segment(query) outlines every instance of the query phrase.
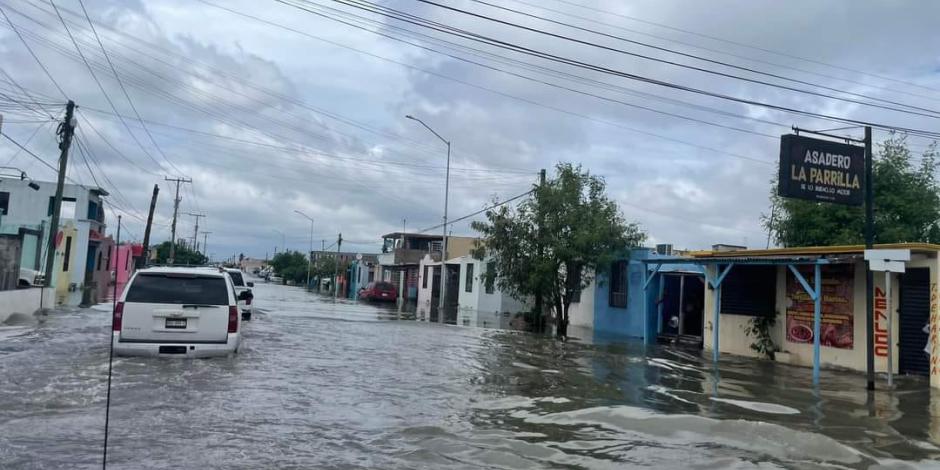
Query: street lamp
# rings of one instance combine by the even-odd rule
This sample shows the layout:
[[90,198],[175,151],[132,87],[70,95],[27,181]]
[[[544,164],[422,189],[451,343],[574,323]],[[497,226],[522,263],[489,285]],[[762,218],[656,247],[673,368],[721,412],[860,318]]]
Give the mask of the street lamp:
[[308,216],[299,210],[294,210],[294,212],[309,220],[310,222],[310,247],[308,253],[308,259],[306,287],[310,291],[310,285],[311,267],[312,261],[313,239],[314,219]]
[[449,174],[450,164],[451,142],[445,139],[424,122],[418,118],[411,115],[404,116],[419,123],[439,139],[447,145],[447,155],[445,177],[444,211],[443,222],[443,234],[441,264],[441,283],[439,305],[439,314],[443,319],[444,303],[446,288],[446,274],[447,242],[448,203],[449,189]]

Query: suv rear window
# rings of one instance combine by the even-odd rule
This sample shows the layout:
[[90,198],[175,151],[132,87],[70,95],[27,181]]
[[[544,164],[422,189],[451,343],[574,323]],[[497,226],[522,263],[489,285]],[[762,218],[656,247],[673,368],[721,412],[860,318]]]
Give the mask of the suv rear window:
[[236,287],[241,287],[245,286],[242,274],[239,272],[235,272],[229,271],[228,273],[232,279],[233,283]]
[[126,302],[147,303],[228,305],[229,300],[224,278],[217,276],[182,275],[176,274],[139,274],[130,286],[126,298]]

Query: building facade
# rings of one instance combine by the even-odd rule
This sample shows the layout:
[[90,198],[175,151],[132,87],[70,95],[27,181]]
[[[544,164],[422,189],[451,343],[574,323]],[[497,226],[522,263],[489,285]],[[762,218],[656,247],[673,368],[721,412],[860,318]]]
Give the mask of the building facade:
[[54,255],[59,256],[54,264],[52,284],[56,286],[56,302],[69,305],[77,305],[89,302],[99,290],[95,274],[98,267],[97,261],[105,239],[106,224],[102,197],[109,195],[104,189],[70,184],[64,185],[59,228],[49,231],[56,185],[52,182],[36,182],[25,180],[2,178],[0,182],[0,212],[4,212],[0,220],[0,233],[10,233],[25,234],[20,267],[35,267],[40,271],[44,270],[50,232],[56,234],[58,242]]

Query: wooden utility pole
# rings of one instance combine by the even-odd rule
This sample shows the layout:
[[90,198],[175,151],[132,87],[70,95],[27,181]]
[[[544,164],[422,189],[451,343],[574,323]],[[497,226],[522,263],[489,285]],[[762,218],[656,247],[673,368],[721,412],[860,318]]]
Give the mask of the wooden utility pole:
[[[543,297],[541,289],[537,288],[535,292],[534,305],[536,319],[535,319],[538,331],[544,331],[543,304]],[[540,202],[537,206],[538,214],[537,212],[538,227],[537,255],[540,259],[543,255],[543,249],[542,245],[544,216]],[[541,169],[539,173],[539,191],[544,189],[546,182],[546,169]],[[537,194],[536,201],[539,202],[539,197]]]
[[148,263],[150,258],[150,238],[153,219],[159,190],[159,186],[155,183],[153,190],[151,202],[149,210],[147,222],[144,233],[143,246],[143,255],[138,259],[137,264],[138,269],[145,267]]
[[58,233],[61,207],[68,160],[68,153],[74,132],[74,111],[75,105],[73,101],[69,100],[66,106],[66,112],[64,120],[58,128],[60,155],[56,190],[53,203],[53,212],[51,218],[45,270],[45,286],[52,286],[53,270],[55,257],[56,239]]
[[[204,236],[203,250],[203,254],[206,255],[208,261],[207,242],[207,236],[213,232],[205,231],[201,232]],[[267,253],[266,256],[267,258]]]
[[165,181],[174,182],[176,183],[176,187],[174,203],[174,208],[171,229],[171,241],[169,257],[167,261],[170,265],[174,264],[177,240],[176,239],[176,228],[179,204],[181,200],[179,195],[180,183],[191,183],[193,180],[186,178],[173,178],[165,177]]
[[342,240],[342,235],[341,232],[338,236],[337,244],[336,257],[334,265],[334,302],[338,297],[339,280],[338,277],[338,269],[340,260],[339,260],[341,248]]
[[200,218],[206,217],[206,214],[199,214],[187,212],[186,214],[195,218],[195,224],[193,240],[193,249],[198,252],[198,244],[199,222]]

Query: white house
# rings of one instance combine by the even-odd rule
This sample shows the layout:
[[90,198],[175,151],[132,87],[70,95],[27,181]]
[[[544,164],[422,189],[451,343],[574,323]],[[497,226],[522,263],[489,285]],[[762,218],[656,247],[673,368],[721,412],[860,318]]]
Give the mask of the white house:
[[479,326],[491,326],[483,324],[489,322],[500,323],[500,319],[505,318],[508,325],[509,315],[529,310],[528,303],[516,299],[499,289],[496,282],[486,282],[486,273],[495,269],[495,263],[488,259],[478,260],[469,255],[451,259],[448,264],[459,264],[457,323]]
[[[102,196],[107,196],[108,192],[101,188],[64,184],[59,228],[55,232],[64,231],[56,253],[64,257],[57,262],[53,271],[53,283],[62,294],[57,296],[57,303],[76,305],[81,304],[84,290],[90,286],[94,273],[102,262],[98,254],[106,230]],[[25,267],[35,266],[40,271],[44,270],[53,202],[56,187],[56,183],[8,178],[0,178],[0,233],[20,233],[22,229],[42,233],[34,242],[24,243],[21,265]]]

